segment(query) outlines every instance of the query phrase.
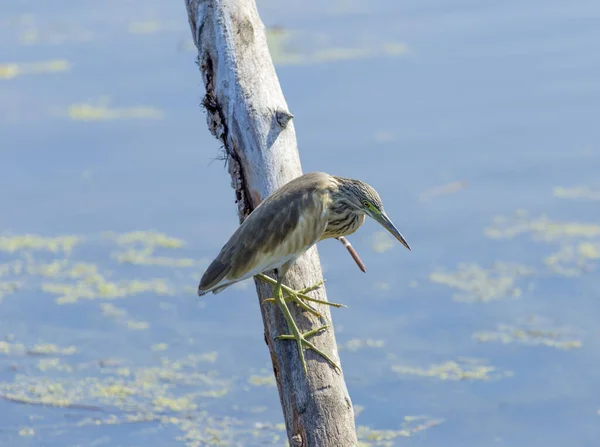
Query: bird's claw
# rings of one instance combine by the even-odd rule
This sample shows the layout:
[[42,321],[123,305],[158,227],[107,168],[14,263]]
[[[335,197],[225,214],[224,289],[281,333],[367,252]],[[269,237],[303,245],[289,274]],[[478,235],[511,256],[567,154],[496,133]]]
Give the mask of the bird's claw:
[[266,298],[263,302],[275,302],[281,310],[286,321],[291,334],[281,335],[274,338],[277,340],[296,340],[300,358],[305,374],[308,374],[304,352],[304,348],[310,349],[323,358],[337,370],[341,371],[340,367],[326,354],[306,339],[328,328],[328,324],[304,333],[300,333],[299,329],[294,319],[287,306],[286,301],[293,301],[303,309],[321,317],[321,314],[311,306],[307,304],[304,300],[337,307],[341,307],[342,305],[312,298],[301,292],[309,291],[321,286],[323,282],[316,285],[300,291],[296,291],[287,287],[263,274],[257,275],[257,277],[270,284],[274,283],[274,298]]
[[[323,280],[316,284],[299,290],[294,290],[282,284],[280,289],[287,295],[283,298],[287,301],[291,301],[295,302],[302,308],[321,318],[321,314],[303,301],[307,301],[338,308],[347,307],[346,305],[318,299],[311,297],[305,294],[322,286],[326,282]],[[257,277],[267,283],[275,285],[276,281],[269,277],[263,274],[257,275]],[[262,301],[264,302],[275,302],[275,298],[268,298]]]
[[[296,291],[297,294],[305,294],[309,292],[317,289],[324,285],[325,281],[326,280],[321,280],[321,281],[311,286],[309,286],[303,289]],[[282,285],[282,287],[285,291],[286,287],[286,286]]]
[[[294,295],[288,295],[284,297],[285,302],[292,301],[296,303],[300,307],[304,310],[310,312],[318,318],[323,318],[323,315],[313,307],[303,301]],[[276,303],[275,298],[267,298],[262,301],[262,303]]]
[[338,308],[347,307],[346,305],[318,299],[310,297],[305,293],[315,290],[323,285],[325,281],[321,281],[321,282],[315,285],[296,291],[282,284],[282,289],[286,294],[290,295],[294,295],[299,298],[303,300],[334,307]]
[[341,372],[340,368],[329,356],[319,349],[313,344],[306,339],[326,330],[329,326],[325,325],[316,329],[301,334],[298,330],[295,335],[281,335],[274,338],[277,340],[295,340],[298,347],[300,359],[305,373],[307,373],[307,367],[304,355],[303,344],[308,349],[310,349],[322,357],[336,369]]

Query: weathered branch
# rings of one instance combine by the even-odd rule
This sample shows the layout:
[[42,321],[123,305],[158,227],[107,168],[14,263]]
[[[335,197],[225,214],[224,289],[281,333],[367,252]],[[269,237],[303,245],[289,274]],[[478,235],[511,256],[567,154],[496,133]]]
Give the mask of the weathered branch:
[[[186,0],[190,26],[198,51],[198,59],[206,91],[204,102],[209,129],[223,144],[236,197],[240,222],[265,198],[280,186],[302,174],[293,121],[282,92],[268,49],[264,27],[259,17],[254,0]],[[275,341],[274,337],[288,332],[285,321],[277,307],[270,304],[260,305],[265,329],[265,339],[269,347],[291,447],[352,447],[357,445],[352,404],[342,375],[311,351],[307,351],[308,375],[303,372],[295,343]],[[285,278],[291,288],[299,289],[318,282],[323,278],[316,246],[301,257]],[[340,364],[333,327],[310,340]],[[307,331],[321,324],[315,317],[290,306],[300,330]],[[260,303],[272,294],[271,287],[261,282],[256,283]],[[316,299],[327,300],[323,287],[313,292]],[[317,307],[327,319],[331,319],[329,308],[321,305]]]

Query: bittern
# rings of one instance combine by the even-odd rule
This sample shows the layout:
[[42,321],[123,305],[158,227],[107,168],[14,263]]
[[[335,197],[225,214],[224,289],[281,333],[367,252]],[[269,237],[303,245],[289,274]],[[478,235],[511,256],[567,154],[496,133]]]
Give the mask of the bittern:
[[[302,365],[307,370],[303,347],[311,349],[324,358],[337,369],[338,365],[306,339],[326,329],[327,325],[303,334],[299,330],[286,304],[286,299],[295,302],[305,310],[316,312],[302,300],[306,300],[331,305],[335,303],[317,300],[306,295],[306,291],[316,288],[321,284],[298,291],[284,286],[282,282],[286,274],[295,261],[312,246],[321,240],[346,236],[355,232],[364,222],[366,214],[378,222],[409,250],[409,245],[386,214],[381,200],[375,189],[361,181],[317,172],[303,175],[282,186],[257,206],[237,229],[202,276],[198,289],[200,297],[209,292],[217,293],[233,284],[255,276],[264,281],[274,285],[273,300],[282,312],[292,334],[275,337],[280,340],[296,340]],[[278,271],[277,282],[263,273],[274,269]],[[284,298],[282,288],[288,296]]]

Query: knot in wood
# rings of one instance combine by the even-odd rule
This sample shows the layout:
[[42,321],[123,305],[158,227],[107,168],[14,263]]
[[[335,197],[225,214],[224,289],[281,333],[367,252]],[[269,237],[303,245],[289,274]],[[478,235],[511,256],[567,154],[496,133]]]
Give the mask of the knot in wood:
[[303,444],[303,440],[301,434],[296,434],[292,436],[291,440],[294,447],[301,447]]
[[278,110],[275,114],[277,122],[282,128],[286,128],[289,121],[295,116],[289,112],[282,110]]

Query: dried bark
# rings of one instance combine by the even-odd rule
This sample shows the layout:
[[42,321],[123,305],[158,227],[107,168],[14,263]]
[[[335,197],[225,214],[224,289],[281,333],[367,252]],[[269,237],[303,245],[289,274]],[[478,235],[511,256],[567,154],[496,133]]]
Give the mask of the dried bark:
[[[264,26],[259,17],[254,0],[186,0],[189,22],[198,51],[198,61],[206,90],[204,102],[209,130],[223,144],[237,202],[240,222],[265,198],[280,186],[302,174],[293,123],[268,50]],[[274,340],[275,336],[289,332],[282,314],[274,304],[260,304],[266,340],[271,356],[290,443],[294,447],[354,447],[357,443],[352,405],[342,373],[334,370],[330,365],[311,351],[306,351],[309,375],[304,374],[295,343]],[[312,247],[286,275],[286,284],[296,290],[316,283],[323,277],[316,247]],[[310,340],[340,364],[333,327]],[[289,307],[301,331],[307,331],[321,324],[314,316],[303,312],[295,306]],[[256,285],[260,303],[272,294],[271,287],[257,280]],[[331,321],[329,306],[314,305],[326,318]],[[311,293],[318,299],[326,300],[325,287]]]

